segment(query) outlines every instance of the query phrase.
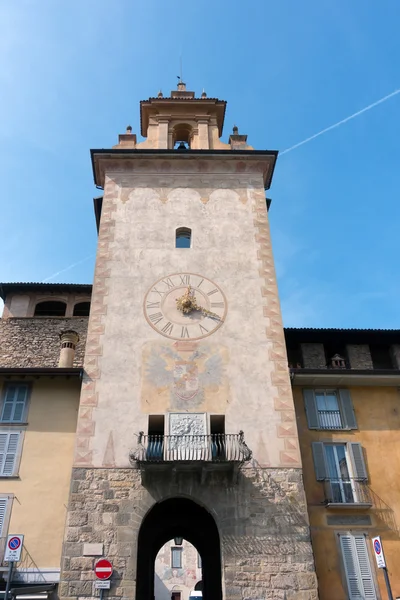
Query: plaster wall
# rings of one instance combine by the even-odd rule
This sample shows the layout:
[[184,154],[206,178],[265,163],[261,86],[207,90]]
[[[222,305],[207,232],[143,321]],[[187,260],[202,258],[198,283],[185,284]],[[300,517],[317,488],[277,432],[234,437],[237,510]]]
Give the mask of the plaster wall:
[[15,425],[12,429],[25,431],[18,475],[14,478],[4,477],[0,479],[0,495],[9,495],[11,502],[11,510],[8,531],[12,533],[23,533],[25,537],[21,568],[42,569],[51,573],[54,581],[58,577],[68,500],[79,399],[80,385],[79,380],[39,378],[31,381],[32,387],[28,408],[27,423],[20,426]]
[[[263,181],[259,165],[232,160],[216,164],[211,161],[170,161],[152,158],[134,165],[136,169],[107,171],[85,365],[87,377],[83,383],[75,465],[127,467],[129,451],[136,443],[134,432],[147,431],[148,414],[174,412],[213,412],[226,415],[226,433],[236,433],[243,428],[246,442],[253,451],[255,463],[265,466],[300,466],[297,436],[265,202]],[[146,293],[158,279],[179,272],[198,274],[211,279],[223,290],[228,306],[225,322],[212,336],[196,341],[196,349],[218,364],[218,380],[208,385],[199,382],[199,394],[184,405],[177,406],[172,383],[165,383],[174,365],[160,363],[156,373],[151,374],[150,354],[158,356],[167,350],[179,353],[176,341],[163,336],[150,327],[143,314],[143,304]],[[192,228],[192,248],[175,249],[175,230],[182,226]],[[200,372],[206,368],[200,363],[196,366]]]
[[[342,560],[338,544],[338,533],[349,531],[365,532],[367,536],[367,544],[371,552],[371,538],[379,534],[382,538],[386,559],[394,597],[400,596],[400,572],[398,568],[398,559],[400,552],[399,524],[400,520],[400,485],[398,475],[400,471],[400,448],[398,442],[400,423],[399,392],[395,387],[351,387],[350,391],[357,421],[358,429],[349,431],[320,431],[308,429],[301,387],[294,387],[294,396],[298,425],[305,486],[314,554],[319,585],[320,600],[345,600],[348,596],[346,589]],[[351,508],[332,509],[324,506],[324,496],[323,483],[316,480],[311,445],[315,441],[346,443],[351,442],[358,442],[362,444],[368,475],[368,485],[372,493],[373,506],[369,509]],[[382,599],[387,594],[382,571],[377,569],[374,557],[370,555],[370,562]],[[328,525],[329,520],[336,524]]]

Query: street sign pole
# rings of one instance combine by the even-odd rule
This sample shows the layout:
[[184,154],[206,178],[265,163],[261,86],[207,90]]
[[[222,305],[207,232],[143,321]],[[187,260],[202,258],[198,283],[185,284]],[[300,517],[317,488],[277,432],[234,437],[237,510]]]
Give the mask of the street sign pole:
[[9,592],[11,584],[12,577],[14,565],[14,561],[10,561],[9,564],[7,580],[5,594],[5,600],[8,600],[9,598]]
[[[393,600],[393,597],[390,582],[387,570],[386,566],[385,568],[384,566],[383,570],[386,586],[389,600]],[[6,600],[8,600],[7,597]]]
[[385,581],[386,586],[389,600],[393,600],[393,597],[389,577],[387,570],[387,567],[382,544],[380,536],[372,538],[372,542],[374,554],[376,559],[377,565],[378,568],[383,570]]

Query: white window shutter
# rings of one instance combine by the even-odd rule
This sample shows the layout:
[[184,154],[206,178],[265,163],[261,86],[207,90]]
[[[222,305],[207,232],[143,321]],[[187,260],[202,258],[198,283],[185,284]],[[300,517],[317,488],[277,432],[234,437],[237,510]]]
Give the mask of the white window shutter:
[[3,537],[3,531],[7,506],[8,499],[6,498],[0,498],[0,537]]
[[365,600],[376,600],[375,586],[374,585],[369,558],[365,536],[361,535],[355,535],[354,540],[358,558],[361,578],[364,595]]
[[15,462],[17,453],[20,436],[20,432],[7,432],[3,433],[0,433],[0,475],[7,476],[11,476],[14,474]]
[[317,408],[315,398],[315,394],[313,389],[304,389],[303,392],[306,413],[309,429],[317,429],[319,425],[319,420]]
[[376,596],[365,538],[363,535],[340,535],[340,542],[345,570],[349,596],[349,600],[376,600]]

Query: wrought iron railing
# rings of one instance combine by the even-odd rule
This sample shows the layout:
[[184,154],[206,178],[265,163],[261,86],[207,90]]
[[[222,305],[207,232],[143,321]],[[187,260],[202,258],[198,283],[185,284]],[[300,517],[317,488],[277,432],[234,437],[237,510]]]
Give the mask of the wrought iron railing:
[[372,505],[372,494],[370,489],[365,481],[359,480],[352,478],[340,478],[336,479],[328,479],[324,480],[325,500],[326,504],[361,504]]
[[154,463],[173,462],[183,462],[244,463],[251,459],[252,453],[244,441],[244,435],[242,431],[237,434],[183,435],[146,435],[140,431],[138,438],[138,446],[130,455],[131,461]]
[[318,411],[319,423],[319,429],[343,429],[343,426],[341,414],[339,410],[325,410],[323,411]]

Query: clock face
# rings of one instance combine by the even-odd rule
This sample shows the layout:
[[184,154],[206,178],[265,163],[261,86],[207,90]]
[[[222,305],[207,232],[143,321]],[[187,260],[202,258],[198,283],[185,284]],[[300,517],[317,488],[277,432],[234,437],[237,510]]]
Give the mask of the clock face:
[[[172,339],[181,340],[193,340],[205,337],[217,330],[222,324],[226,315],[227,303],[224,295],[220,288],[212,281],[200,275],[191,273],[175,273],[167,276],[157,281],[147,292],[144,302],[144,313],[149,324],[159,333]],[[185,312],[182,311],[182,297],[190,298],[189,303],[186,303]]]

